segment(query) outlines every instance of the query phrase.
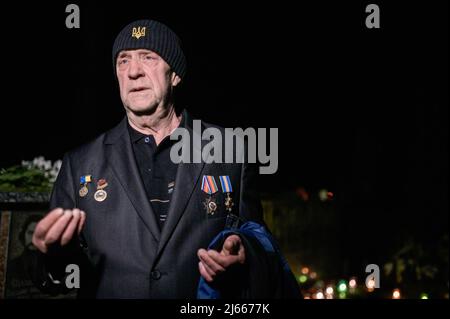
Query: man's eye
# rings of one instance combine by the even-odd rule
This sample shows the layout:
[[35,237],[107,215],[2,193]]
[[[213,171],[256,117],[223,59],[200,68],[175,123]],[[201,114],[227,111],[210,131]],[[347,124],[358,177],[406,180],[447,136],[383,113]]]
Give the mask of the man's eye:
[[154,57],[150,55],[146,55],[145,58],[147,60],[153,60],[154,58]]
[[119,65],[122,65],[127,63],[129,61],[126,59],[121,59],[123,60],[119,60]]

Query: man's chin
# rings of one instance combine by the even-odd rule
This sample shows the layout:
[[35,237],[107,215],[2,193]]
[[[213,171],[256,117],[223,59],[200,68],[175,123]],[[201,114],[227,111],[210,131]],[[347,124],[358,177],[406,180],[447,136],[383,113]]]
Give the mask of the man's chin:
[[128,110],[137,115],[151,115],[156,111],[157,107],[156,105],[142,105],[136,104],[131,106],[130,107],[129,105]]

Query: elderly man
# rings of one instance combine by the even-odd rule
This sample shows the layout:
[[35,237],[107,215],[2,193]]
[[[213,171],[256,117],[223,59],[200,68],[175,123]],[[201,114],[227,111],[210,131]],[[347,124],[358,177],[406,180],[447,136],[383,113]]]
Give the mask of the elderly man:
[[[109,298],[195,298],[200,276],[209,283],[223,284],[236,282],[246,265],[246,252],[240,237],[235,234],[227,237],[219,249],[205,249],[213,238],[224,229],[227,215],[230,211],[246,220],[261,221],[261,208],[255,188],[255,173],[247,164],[195,163],[174,163],[170,157],[170,148],[176,141],[169,137],[178,126],[192,132],[192,120],[186,111],[178,112],[174,105],[173,91],[185,77],[186,61],[178,37],[166,26],[153,20],[140,20],[127,25],[116,38],[113,49],[113,61],[126,116],[116,127],[87,144],[66,154],[51,197],[51,211],[37,225],[32,241],[43,255],[41,289],[55,292],[65,290],[64,277],[66,264],[80,265],[81,280],[79,294],[86,297]],[[202,122],[202,130],[210,126]]]

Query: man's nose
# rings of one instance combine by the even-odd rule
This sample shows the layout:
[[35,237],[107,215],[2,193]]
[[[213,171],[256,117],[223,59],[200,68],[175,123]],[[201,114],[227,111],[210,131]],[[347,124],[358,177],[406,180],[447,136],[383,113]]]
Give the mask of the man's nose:
[[128,72],[128,77],[132,79],[135,79],[140,77],[144,75],[144,72],[142,67],[141,62],[131,58],[130,65]]

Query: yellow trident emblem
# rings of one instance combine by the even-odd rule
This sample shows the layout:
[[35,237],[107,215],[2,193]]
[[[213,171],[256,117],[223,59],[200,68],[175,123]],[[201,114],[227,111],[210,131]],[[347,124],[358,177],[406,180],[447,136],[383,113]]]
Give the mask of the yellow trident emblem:
[[132,32],[132,37],[136,37],[134,38],[139,39],[141,37],[145,36],[146,27],[133,27]]

